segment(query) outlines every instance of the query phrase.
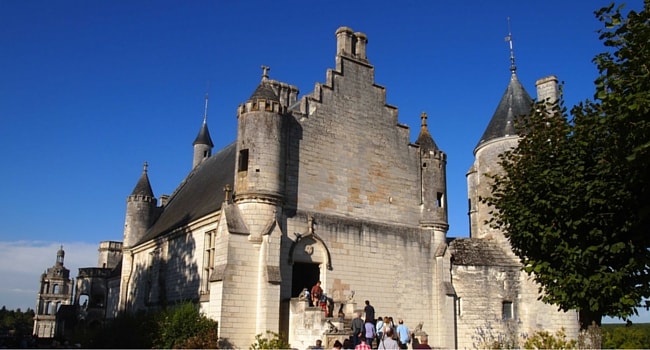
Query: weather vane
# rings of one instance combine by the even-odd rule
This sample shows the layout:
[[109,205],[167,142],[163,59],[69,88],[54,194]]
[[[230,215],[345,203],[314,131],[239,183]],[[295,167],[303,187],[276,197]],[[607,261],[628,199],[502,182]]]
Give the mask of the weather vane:
[[514,74],[516,70],[515,59],[514,53],[512,36],[510,22],[510,17],[507,17],[508,30],[508,34],[505,38],[505,41],[509,42],[510,60],[511,64],[510,69],[510,71]]

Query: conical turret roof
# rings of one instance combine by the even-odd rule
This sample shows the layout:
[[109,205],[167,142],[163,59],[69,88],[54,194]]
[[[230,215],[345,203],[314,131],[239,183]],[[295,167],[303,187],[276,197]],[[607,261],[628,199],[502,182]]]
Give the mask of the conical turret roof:
[[204,121],[200,130],[196,138],[193,143],[193,145],[202,144],[207,145],[211,147],[215,147],[211,139],[208,127],[207,128],[207,123],[208,122]]
[[495,139],[513,135],[517,135],[514,123],[517,116],[525,115],[530,113],[533,100],[519,81],[516,74],[513,72],[509,83],[488,125],[476,147],[479,148],[482,144]]
[[271,85],[268,80],[268,71],[270,68],[266,66],[262,66],[263,72],[262,79],[260,83],[249,99],[249,101],[253,101],[261,99],[265,99],[271,101],[275,101],[279,102],[279,97],[273,89]]
[[148,178],[147,171],[148,164],[145,161],[142,174],[137,183],[131,194],[132,195],[138,195],[143,196],[154,197],[154,195]]
[[438,148],[433,139],[428,129],[427,122],[427,115],[424,111],[421,115],[421,120],[422,120],[420,132],[418,137],[415,143],[419,145],[423,150],[437,150]]
[[249,99],[252,101],[260,99],[265,99],[271,101],[278,101],[279,103],[279,98],[275,92],[267,81],[263,80],[258,86]]

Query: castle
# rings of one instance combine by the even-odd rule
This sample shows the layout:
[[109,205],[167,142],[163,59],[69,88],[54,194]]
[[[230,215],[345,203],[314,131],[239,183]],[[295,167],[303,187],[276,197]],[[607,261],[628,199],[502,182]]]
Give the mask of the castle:
[[[474,152],[476,158],[467,175],[470,223],[470,238],[447,238],[446,155],[433,140],[424,112],[416,141],[409,140],[409,127],[398,122],[398,109],[386,102],[386,89],[374,82],[374,68],[366,54],[367,36],[343,26],[336,31],[336,67],[327,71],[325,82],[316,84],[312,92],[299,98],[296,86],[270,79],[266,68],[252,95],[237,108],[237,137],[231,144],[212,154],[213,145],[205,118],[193,145],[193,169],[170,196],[154,197],[146,165],[127,202],[123,242],[101,242],[98,267],[80,269],[74,300],[89,322],[114,317],[118,312],[144,310],[189,300],[197,303],[201,311],[219,323],[219,334],[237,348],[247,348],[257,335],[268,330],[285,334],[293,347],[305,348],[318,338],[327,340],[343,332],[318,308],[311,307],[299,294],[319,280],[334,310],[346,310],[346,318],[363,307],[363,300],[370,299],[378,314],[403,318],[408,325],[428,334],[432,347],[470,348],[478,328],[489,326],[499,333],[512,326],[518,334],[563,328],[570,337],[578,336],[577,312],[564,312],[538,301],[538,286],[525,274],[502,233],[484,224],[490,212],[478,199],[490,193],[486,175],[498,170],[498,155],[519,140],[512,124],[515,116],[528,113],[533,101],[518,80],[513,62],[508,86]],[[551,76],[537,81],[538,99],[557,98],[557,79]]]

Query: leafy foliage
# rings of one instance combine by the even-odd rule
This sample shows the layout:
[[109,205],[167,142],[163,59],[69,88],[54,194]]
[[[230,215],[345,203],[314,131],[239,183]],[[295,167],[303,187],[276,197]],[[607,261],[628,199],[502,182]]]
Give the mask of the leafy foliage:
[[35,312],[29,308],[23,313],[20,308],[13,310],[8,310],[4,305],[0,310],[0,348],[14,348],[32,346],[34,339],[31,337],[33,328]]
[[621,13],[622,7],[611,5],[596,12],[597,17],[605,24],[599,35],[610,51],[597,55],[594,61],[602,75],[596,80],[596,102],[586,101],[572,108],[570,120],[561,101],[540,101],[535,104],[530,115],[519,118],[517,125],[521,138],[517,147],[500,155],[503,173],[493,174],[492,197],[482,199],[493,208],[490,224],[504,231],[525,269],[541,285],[543,301],[556,305],[563,310],[578,309],[582,328],[587,328],[594,320],[599,326],[602,316],[628,317],[636,313],[636,306],[650,295],[650,236],[648,232],[650,216],[650,151],[650,72],[650,0],[644,0],[644,10],[638,12],[630,11],[625,18]]
[[11,333],[21,335],[31,335],[33,327],[35,314],[33,310],[29,308],[23,313],[20,308],[13,310],[8,310],[4,305],[0,310],[0,333],[6,334]]
[[523,348],[528,349],[572,349],[577,347],[577,340],[573,339],[567,339],[567,337],[564,329],[560,329],[554,334],[547,331],[539,331],[528,337],[523,344]]
[[189,348],[218,348],[218,334],[217,322],[208,318],[199,312],[195,305],[190,302],[186,302],[170,308],[158,311],[119,314],[115,319],[106,321],[103,326],[95,328],[82,328],[76,330],[73,341],[89,348],[174,348],[178,349]]
[[602,326],[603,332],[603,340],[602,342],[603,348],[614,349],[646,349],[650,348],[650,324],[629,324],[625,325],[619,324],[605,324]]
[[157,329],[155,320],[156,315],[152,313],[139,312],[135,314],[127,313],[122,313],[112,320],[107,320],[103,325],[89,327],[82,324],[76,328],[72,338],[72,342],[81,344],[85,348],[99,348],[112,349],[135,348],[152,348],[153,344],[153,339],[157,333]]
[[250,347],[251,350],[272,349],[288,349],[292,346],[282,338],[280,334],[267,330],[265,334],[257,334],[255,337],[256,341]]
[[217,325],[216,321],[210,319],[200,313],[194,304],[187,302],[166,310],[157,316],[158,335],[154,341],[153,345],[157,348],[180,348],[191,343],[199,343],[197,336],[204,337],[215,337],[208,339],[202,339],[207,342],[217,341],[216,335]]

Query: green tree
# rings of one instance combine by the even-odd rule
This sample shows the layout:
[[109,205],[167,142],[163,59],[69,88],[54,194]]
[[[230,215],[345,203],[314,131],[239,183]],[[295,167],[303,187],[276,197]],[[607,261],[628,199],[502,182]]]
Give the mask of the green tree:
[[[158,334],[154,341],[153,345],[158,348],[181,348],[192,344],[196,344],[196,336],[203,338],[208,336],[212,337],[216,337],[217,322],[200,313],[197,306],[190,302],[185,302],[177,306],[169,308],[163,311],[157,317]],[[203,341],[212,341],[216,343],[216,338],[213,339],[203,339]]]
[[609,327],[603,327],[603,338],[602,347],[608,349],[648,349],[650,346],[650,337],[648,325],[635,324],[621,325],[616,324]]
[[615,9],[613,4],[595,13],[605,26],[599,32],[607,51],[596,56],[594,60],[601,74],[595,82],[595,101],[587,100],[572,108],[570,119],[561,101],[538,101],[529,116],[523,116],[516,122],[521,138],[517,147],[501,155],[500,162],[503,172],[493,175],[492,197],[482,199],[493,208],[491,224],[503,231],[528,272],[541,286],[542,300],[565,310],[575,309],[580,313],[581,328],[585,329],[594,322],[599,325],[603,316],[626,318],[637,313],[636,308],[642,300],[650,295],[650,235],[648,231],[650,216],[650,179],[649,168],[650,130],[648,126],[650,106],[650,0],[645,0],[641,12],[630,11],[624,17],[621,6]]

